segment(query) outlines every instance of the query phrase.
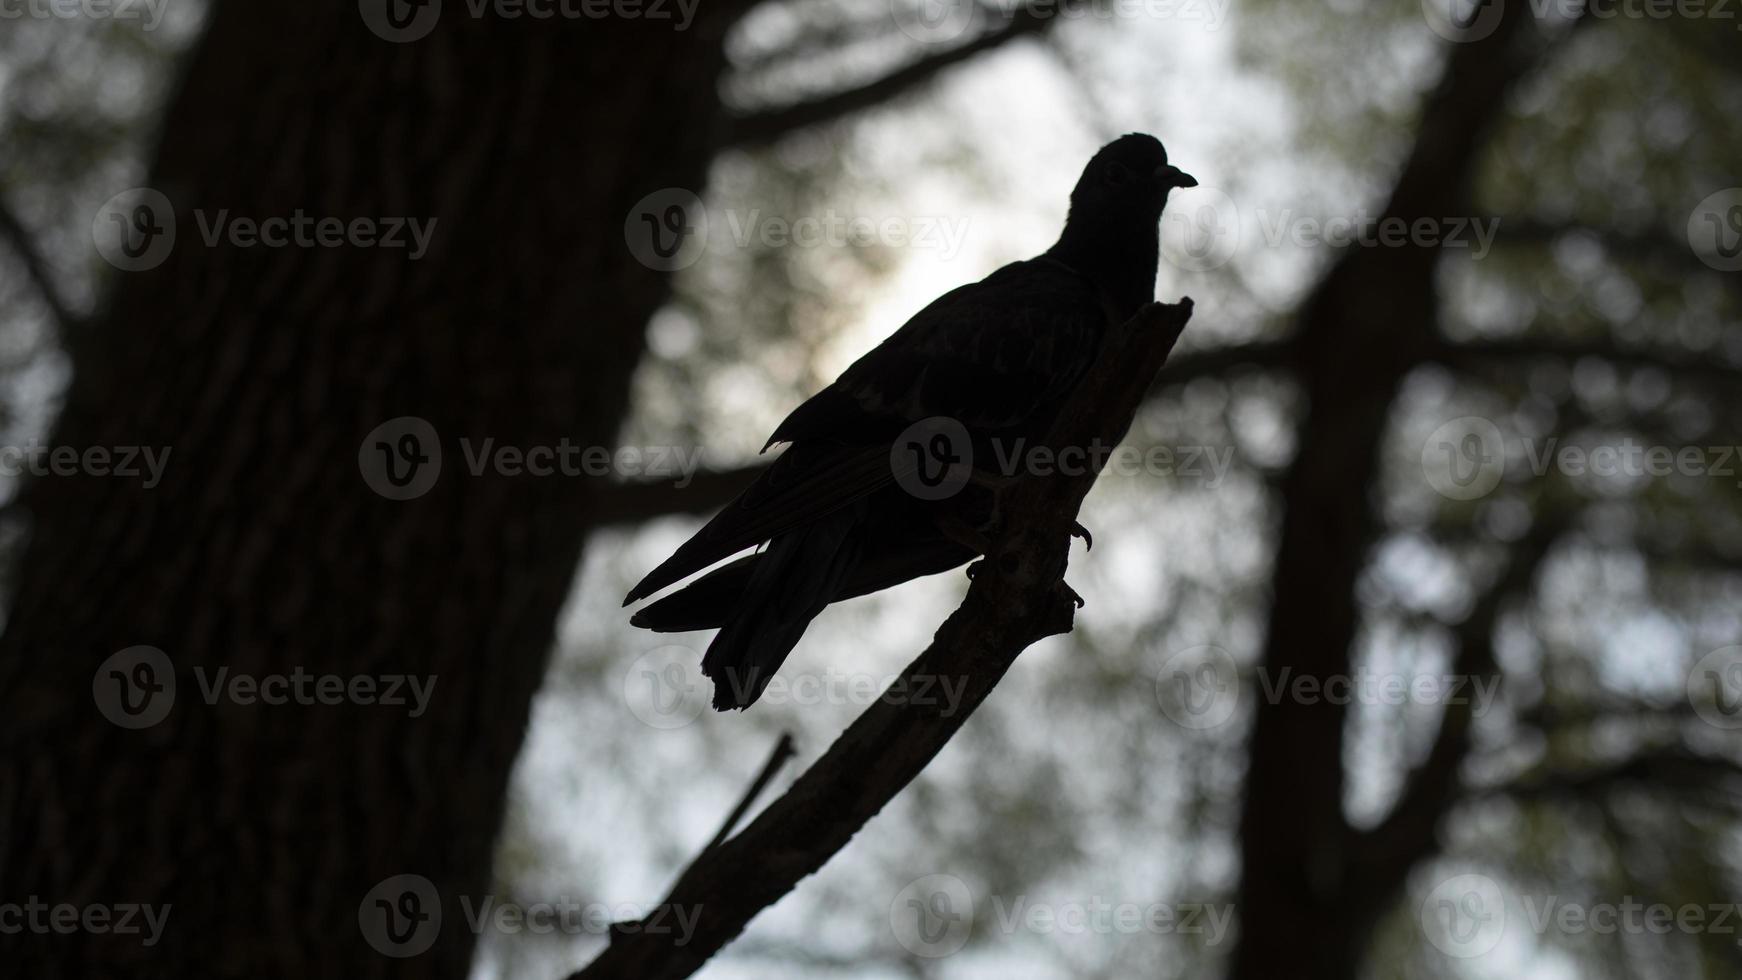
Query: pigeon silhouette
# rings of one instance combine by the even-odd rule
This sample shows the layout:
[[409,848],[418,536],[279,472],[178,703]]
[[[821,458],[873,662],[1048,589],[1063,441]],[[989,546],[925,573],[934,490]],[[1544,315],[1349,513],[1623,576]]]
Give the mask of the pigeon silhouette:
[[786,418],[764,446],[789,445],[761,476],[629,592],[627,606],[739,552],[762,545],[634,614],[631,624],[663,633],[719,628],[702,661],[703,673],[714,682],[714,708],[744,708],[755,702],[814,617],[829,604],[958,567],[987,551],[1000,488],[1019,476],[990,466],[1017,446],[1033,446],[1043,439],[1061,406],[1097,356],[1104,335],[1153,299],[1159,252],[1159,222],[1169,190],[1198,183],[1169,162],[1161,142],[1147,134],[1128,134],[1105,146],[1091,158],[1071,194],[1068,218],[1058,242],[1037,258],[1013,263],[938,298]]

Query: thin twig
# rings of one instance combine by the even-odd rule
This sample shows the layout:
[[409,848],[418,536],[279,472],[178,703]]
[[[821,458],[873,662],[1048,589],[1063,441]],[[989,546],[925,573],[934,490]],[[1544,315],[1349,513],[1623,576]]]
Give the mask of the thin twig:
[[703,854],[713,850],[725,841],[785,762],[797,753],[791,734],[783,732],[762,769],[716,834],[702,850]]

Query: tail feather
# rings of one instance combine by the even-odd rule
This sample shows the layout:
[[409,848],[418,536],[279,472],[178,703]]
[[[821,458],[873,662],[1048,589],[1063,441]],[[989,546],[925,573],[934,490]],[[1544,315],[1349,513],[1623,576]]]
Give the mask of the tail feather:
[[[859,531],[863,506],[847,508],[803,528],[774,538],[766,550],[744,566],[749,569],[737,602],[704,656],[701,670],[715,682],[714,708],[745,708],[756,701],[815,616],[833,600],[858,559],[863,539]],[[731,584],[729,575],[716,584]]]
[[631,625],[659,632],[683,632],[720,628],[740,604],[757,564],[763,560],[763,555],[758,553],[744,556],[708,573],[682,589],[639,610],[630,618]]
[[[975,557],[976,551],[940,535],[914,540],[880,536],[868,528],[860,534],[864,542],[854,566],[843,579],[831,602],[838,602],[898,585],[918,577],[948,571]],[[630,624],[657,632],[684,632],[721,628],[742,603],[758,564],[767,560],[765,552],[745,556],[712,571],[679,590],[635,612]]]

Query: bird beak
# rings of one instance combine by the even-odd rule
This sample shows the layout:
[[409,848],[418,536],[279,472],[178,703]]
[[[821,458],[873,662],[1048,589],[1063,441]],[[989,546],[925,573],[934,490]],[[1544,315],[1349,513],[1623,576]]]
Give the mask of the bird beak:
[[1157,181],[1166,187],[1190,188],[1198,185],[1198,181],[1192,176],[1181,171],[1177,166],[1165,165],[1156,169],[1154,176]]

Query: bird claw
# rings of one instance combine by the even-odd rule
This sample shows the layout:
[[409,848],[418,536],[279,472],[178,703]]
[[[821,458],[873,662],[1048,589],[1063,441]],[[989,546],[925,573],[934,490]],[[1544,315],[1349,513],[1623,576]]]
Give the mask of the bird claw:
[[1085,541],[1085,550],[1092,550],[1093,544],[1093,536],[1086,527],[1079,522],[1073,522],[1071,533],[1071,537],[1079,537]]

